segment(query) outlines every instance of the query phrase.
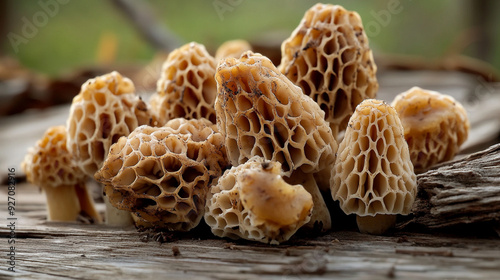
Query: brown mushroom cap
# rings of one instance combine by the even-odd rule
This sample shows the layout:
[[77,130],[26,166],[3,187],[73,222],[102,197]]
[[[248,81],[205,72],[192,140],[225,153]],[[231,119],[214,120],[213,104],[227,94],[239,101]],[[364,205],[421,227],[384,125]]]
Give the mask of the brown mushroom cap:
[[111,147],[108,157],[101,170],[96,173],[95,178],[104,184],[104,190],[112,205],[122,210],[132,211],[138,226],[147,227],[165,228],[169,230],[187,231],[197,226],[204,212],[206,194],[213,179],[220,176],[227,163],[223,146],[223,138],[216,130],[216,126],[206,119],[194,120],[175,119],[170,121],[163,127],[140,126],[127,137],[123,137]]
[[229,58],[220,62],[216,75],[218,94],[215,105],[219,130],[224,136],[229,159],[233,166],[244,163],[253,156],[261,156],[268,160],[281,162],[285,176],[290,176],[293,171],[300,169],[306,173],[315,173],[329,166],[334,162],[337,146],[327,122],[323,119],[324,113],[312,99],[301,92],[300,88],[294,85],[283,75],[279,72],[269,59],[261,55],[247,52],[239,59]]
[[374,98],[378,89],[378,83],[376,77],[376,67],[360,17],[356,12],[347,11],[342,6],[326,4],[316,4],[306,12],[301,22],[288,39],[284,41],[281,47],[282,59],[279,68],[291,81],[302,88],[303,92],[317,102],[325,113],[325,118],[329,123],[335,136],[346,128],[349,119],[356,107],[363,99]]
[[92,199],[87,191],[85,184],[86,176],[72,161],[72,156],[66,148],[67,135],[65,126],[55,126],[48,129],[34,147],[30,149],[21,165],[26,174],[28,182],[38,186],[43,189],[47,196],[48,216],[48,220],[53,220],[74,221],[82,211],[100,223],[101,219],[94,206]]
[[260,157],[253,157],[245,163],[226,171],[219,179],[217,184],[212,187],[206,205],[205,220],[215,235],[235,239],[241,238],[256,241],[275,244],[286,241],[303,225],[309,221],[313,205],[312,196],[300,185],[291,185],[286,183],[281,176],[281,163],[266,160]]
[[359,216],[391,215],[400,214],[406,215],[410,213],[416,194],[417,187],[416,178],[410,158],[407,144],[403,136],[403,128],[396,111],[390,106],[379,100],[368,99],[363,101],[357,108],[351,118],[343,140],[339,146],[338,155],[335,163],[335,167],[332,171],[331,191],[334,200],[338,200],[343,211],[347,214],[355,213]]
[[201,118],[205,118],[215,123],[216,121],[214,106],[215,99],[217,95],[216,85],[214,77],[216,66],[216,61],[207,51],[203,45],[192,42],[177,49],[170,53],[162,67],[162,72],[157,84],[157,92],[150,98],[151,110],[156,117],[159,126],[163,125],[168,121],[175,118],[197,119]]
[[111,145],[117,141],[119,137],[129,135],[137,126],[150,123],[151,117],[146,104],[134,93],[135,89],[133,84],[128,78],[122,77],[117,71],[89,80],[83,84],[80,92],[73,100],[67,122],[67,129],[68,137],[67,146],[70,153],[74,156],[74,160],[84,173],[92,177],[102,165]]
[[229,57],[238,58],[245,52],[247,51],[251,51],[252,49],[251,45],[245,40],[240,40],[233,40],[227,41],[220,45],[216,52],[215,57],[215,59],[217,62],[221,60]]
[[451,160],[459,150],[461,144],[463,144],[467,138],[469,129],[469,121],[465,110],[462,105],[450,96],[433,91],[425,90],[418,87],[414,87],[400,94],[395,98],[392,104],[400,116],[404,129],[404,135],[409,147],[411,157],[416,172],[422,172],[440,162]]

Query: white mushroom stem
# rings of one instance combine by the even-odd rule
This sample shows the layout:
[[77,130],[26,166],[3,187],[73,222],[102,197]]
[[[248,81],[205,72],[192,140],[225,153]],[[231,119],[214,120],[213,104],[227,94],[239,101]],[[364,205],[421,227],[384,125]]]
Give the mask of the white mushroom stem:
[[311,218],[310,220],[304,227],[311,229],[318,230],[321,232],[325,232],[331,229],[332,223],[330,214],[328,209],[317,184],[313,174],[305,173],[299,171],[295,171],[290,178],[286,178],[286,181],[290,184],[299,184],[303,186],[305,190],[311,194],[314,205]]
[[98,212],[95,207],[94,201],[89,192],[87,186],[86,188],[85,184],[81,184],[81,185],[75,187],[76,194],[79,202],[80,207],[82,212],[84,212],[89,216],[93,218],[94,222],[98,224],[102,223],[102,218],[100,214]]
[[397,216],[389,214],[377,214],[374,216],[356,216],[357,225],[360,232],[369,234],[380,235],[384,233],[395,225],[396,220]]
[[106,208],[105,219],[105,223],[108,225],[125,227],[129,226],[134,225],[134,221],[133,220],[130,212],[129,211],[121,210],[116,208],[109,202],[109,198],[105,196],[103,198],[105,202]]
[[77,218],[81,210],[80,205],[76,191],[75,186],[65,186],[53,187],[49,186],[44,188],[45,194],[46,194],[48,215],[48,221],[75,221]]

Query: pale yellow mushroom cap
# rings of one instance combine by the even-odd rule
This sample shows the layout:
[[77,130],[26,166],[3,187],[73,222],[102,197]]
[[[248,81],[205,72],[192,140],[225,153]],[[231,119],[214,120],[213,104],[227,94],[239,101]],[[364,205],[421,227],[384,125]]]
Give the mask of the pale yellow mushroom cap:
[[274,244],[286,241],[301,227],[310,220],[313,204],[312,196],[300,185],[291,185],[286,183],[281,176],[282,172],[280,163],[266,160],[260,157],[253,157],[245,163],[227,170],[219,179],[217,184],[212,187],[206,205],[205,220],[215,235],[235,239],[241,238],[266,243]]
[[215,60],[218,62],[222,59],[229,58],[227,57],[239,58],[244,52],[253,50],[250,44],[250,43],[245,40],[233,40],[227,41],[220,45],[216,52],[215,56]]
[[253,156],[260,156],[266,159],[281,162],[285,176],[290,176],[294,170],[301,170],[306,173],[315,173],[333,164],[337,145],[328,124],[324,119],[324,113],[316,103],[283,75],[277,69],[267,57],[247,51],[239,59],[231,58],[226,59],[220,63],[216,75],[218,94],[215,105],[219,130],[224,137],[229,159],[233,166],[244,163]]
[[378,214],[409,214],[415,199],[417,189],[416,178],[410,158],[408,146],[403,136],[403,128],[396,112],[390,105],[378,100],[369,99],[362,102],[351,117],[343,140],[339,146],[338,154],[334,169],[332,170],[331,189],[333,199],[338,200],[343,211],[348,214],[354,213],[360,216],[374,216]]
[[350,117],[359,103],[363,100],[369,98],[375,98],[378,88],[376,73],[377,69],[360,16],[356,12],[348,11],[339,5],[323,4],[316,4],[307,11],[299,25],[283,43],[281,47],[282,59],[279,68],[291,81],[302,88],[303,92],[317,102],[325,113],[325,119],[329,122],[335,137],[340,132],[345,130]]
[[417,172],[423,172],[437,163],[453,159],[453,158],[467,138],[470,126],[466,111],[462,105],[452,97],[438,92],[422,89],[418,87],[414,87],[400,94],[395,98],[392,104],[400,116],[404,129],[404,135],[409,147],[411,159]]
[[76,163],[84,173],[91,177],[102,165],[111,145],[117,141],[119,137],[127,135],[137,127],[144,124],[149,124],[152,119],[146,104],[134,93],[135,89],[133,83],[127,78],[123,77],[117,72],[112,72],[89,80],[83,84],[80,92],[73,100],[67,122],[67,129],[68,137],[67,146]]
[[72,161],[72,156],[68,151],[66,145],[67,136],[65,126],[55,126],[46,130],[42,138],[38,140],[34,147],[30,148],[21,165],[26,174],[28,182],[43,188],[51,187],[56,188],[62,186],[73,186],[79,184],[84,181],[86,176]]
[[136,225],[144,227],[153,227],[179,231],[187,231],[197,226],[204,213],[206,195],[213,180],[219,177],[227,164],[222,136],[216,131],[216,125],[205,119],[195,120],[175,119],[170,121],[163,127],[140,126],[127,137],[122,137],[117,143],[112,146],[107,159],[100,170],[96,173],[95,178],[104,185],[104,190],[109,199],[110,203],[118,209],[131,211],[135,217]]
[[157,92],[150,98],[151,110],[154,114],[159,126],[163,125],[168,121],[175,118],[197,119],[201,118],[205,118],[215,123],[216,121],[214,106],[215,99],[217,95],[216,85],[214,77],[216,69],[216,60],[209,54],[204,46],[195,42],[191,42],[171,52],[168,56],[162,67],[161,76],[157,84]]

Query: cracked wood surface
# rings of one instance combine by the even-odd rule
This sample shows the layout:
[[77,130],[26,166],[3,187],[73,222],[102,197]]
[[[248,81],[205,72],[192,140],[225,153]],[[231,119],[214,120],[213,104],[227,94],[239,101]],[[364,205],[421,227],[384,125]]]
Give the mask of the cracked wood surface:
[[[272,246],[256,243],[215,238],[209,234],[188,234],[174,238],[163,243],[144,238],[146,234],[138,232],[133,228],[117,228],[94,224],[47,222],[45,218],[44,197],[35,187],[21,183],[17,188],[16,200],[23,202],[16,212],[16,273],[9,273],[3,260],[0,278],[14,276],[24,279],[158,279],[329,279],[335,277],[343,279],[364,279],[411,278],[496,279],[500,273],[500,239],[487,235],[477,236],[459,233],[400,231],[395,231],[386,236],[375,236],[363,234],[347,229],[332,232],[320,237],[299,237],[278,246]],[[10,232],[2,226],[0,235],[5,253],[7,252],[7,238]],[[7,202],[1,201],[0,208],[5,210]],[[2,211],[2,220],[6,222],[6,213]],[[1,189],[1,197],[6,197],[5,190]],[[104,210],[104,205],[99,204],[97,209]]]
[[415,216],[411,222],[423,225],[430,228],[448,227],[456,225],[483,222],[498,222],[500,218],[500,144],[496,144],[485,150],[471,155],[422,174],[418,175],[418,195],[412,211]]

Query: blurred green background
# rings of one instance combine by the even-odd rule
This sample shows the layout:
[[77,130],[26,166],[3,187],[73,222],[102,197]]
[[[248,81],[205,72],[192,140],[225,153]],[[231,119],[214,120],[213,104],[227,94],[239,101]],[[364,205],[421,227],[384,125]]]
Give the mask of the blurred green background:
[[[71,69],[96,65],[104,61],[123,64],[132,63],[148,63],[158,51],[142,37],[132,23],[111,1],[95,0],[50,0],[22,1],[10,0],[3,3],[3,32],[2,53],[17,58],[24,66],[52,76],[61,74]],[[376,54],[405,54],[433,58],[442,57],[454,51],[482,59],[500,69],[500,63],[500,30],[500,1],[476,0],[390,0],[354,1],[323,1],[342,5],[347,9],[357,11],[362,17],[371,45]],[[195,41],[205,44],[212,53],[225,40],[243,38],[252,42],[269,43],[282,42],[298,24],[305,11],[317,2],[308,0],[271,1],[257,0],[212,0],[168,1],[156,0],[142,1],[136,0],[134,4],[146,3],[152,12],[152,16],[184,42]],[[48,2],[57,3],[57,10],[45,20],[40,13]],[[27,21],[34,23],[46,23],[36,26],[36,34],[28,38],[24,37]],[[116,51],[111,55],[99,54],[102,44],[112,45]],[[24,36],[22,43],[15,35]]]

